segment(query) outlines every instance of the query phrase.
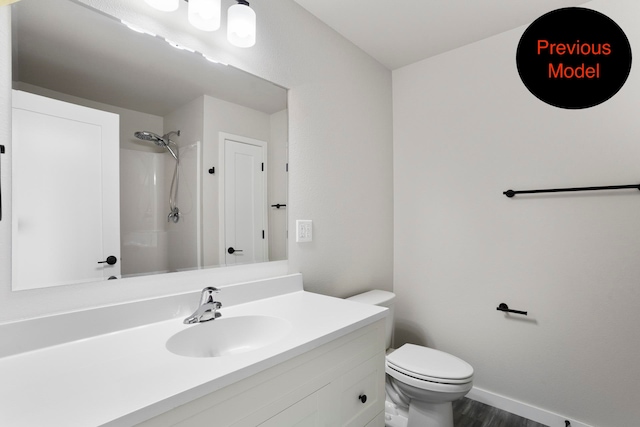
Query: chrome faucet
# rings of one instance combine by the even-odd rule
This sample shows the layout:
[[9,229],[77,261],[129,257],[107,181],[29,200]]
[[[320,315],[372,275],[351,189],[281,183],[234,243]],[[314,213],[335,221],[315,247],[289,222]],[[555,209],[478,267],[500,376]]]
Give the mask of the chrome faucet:
[[201,296],[200,304],[197,310],[190,316],[185,319],[183,323],[188,324],[205,322],[219,318],[222,314],[217,311],[223,306],[220,302],[214,300],[214,294],[220,292],[220,290],[214,287],[207,287],[203,289]]

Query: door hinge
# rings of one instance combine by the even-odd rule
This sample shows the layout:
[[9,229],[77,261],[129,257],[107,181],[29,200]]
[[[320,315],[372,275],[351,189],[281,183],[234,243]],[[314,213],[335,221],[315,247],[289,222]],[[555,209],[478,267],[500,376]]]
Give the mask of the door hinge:
[[262,239],[265,239],[265,232],[266,231],[262,230]]
[[264,171],[264,163],[262,163],[261,166],[261,171]]
[[288,163],[286,163],[286,167],[285,168],[286,172],[288,172]]

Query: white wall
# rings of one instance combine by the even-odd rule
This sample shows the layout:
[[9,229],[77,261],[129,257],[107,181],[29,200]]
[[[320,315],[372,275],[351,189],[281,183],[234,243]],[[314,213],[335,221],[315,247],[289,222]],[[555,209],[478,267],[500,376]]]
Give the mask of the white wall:
[[[638,336],[640,297],[640,229],[638,221],[640,194],[635,190],[607,193],[537,196],[506,198],[501,192],[508,190],[639,183],[640,177],[640,68],[635,63],[625,87],[613,98],[599,106],[583,110],[564,110],[546,105],[530,94],[521,82],[516,69],[515,52],[523,27],[397,70],[393,74],[395,236],[394,289],[398,296],[396,346],[408,340],[456,354],[475,366],[474,386],[596,426],[621,427],[638,426],[640,386],[640,343]],[[602,1],[586,4],[612,17],[625,31],[635,52],[640,52],[640,3],[634,0]],[[503,301],[513,309],[529,310],[529,317],[506,316],[495,309]]]
[[[222,30],[212,35],[191,30],[186,19],[151,11],[142,14],[135,11],[145,3],[132,0],[83,0],[87,3],[162,34],[168,31],[176,42],[191,46],[213,57],[289,88],[289,157],[290,173],[288,217],[290,230],[296,219],[312,219],[314,223],[314,243],[296,244],[289,236],[288,271],[303,273],[306,289],[343,297],[370,288],[392,289],[393,239],[391,72],[316,19],[291,0],[251,3],[258,16],[259,33],[256,47],[249,49],[234,48],[228,44]],[[186,280],[182,275],[128,279],[114,282],[11,293],[10,278],[10,180],[10,159],[6,154],[2,159],[2,180],[5,215],[0,225],[0,322],[202,288],[203,281],[222,284],[279,271],[279,266],[252,266],[206,271],[203,279]],[[0,8],[0,141],[10,141],[10,14],[7,5]],[[226,0],[222,3],[227,7],[233,2]]]
[[166,222],[168,188],[165,183],[166,167],[165,153],[156,153],[144,151],[127,149],[120,149],[120,206],[121,272],[123,277],[135,276],[142,274],[169,272],[169,263],[167,226]]
[[277,204],[287,204],[287,187],[288,177],[287,166],[288,158],[287,154],[288,144],[288,109],[270,115],[270,132],[268,160],[269,169],[268,184],[269,230],[269,260],[273,261],[287,259],[287,208],[276,209],[270,206]]

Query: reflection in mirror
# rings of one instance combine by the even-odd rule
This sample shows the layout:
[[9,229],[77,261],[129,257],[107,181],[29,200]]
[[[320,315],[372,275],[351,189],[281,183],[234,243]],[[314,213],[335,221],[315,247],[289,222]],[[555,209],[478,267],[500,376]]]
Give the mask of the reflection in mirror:
[[[12,287],[17,290],[226,265],[286,259],[287,149],[288,110],[286,89],[232,67],[208,61],[201,53],[177,49],[159,36],[135,32],[117,20],[71,0],[23,0],[12,5],[13,71],[14,101],[12,159],[13,164]],[[96,112],[105,114],[108,125],[83,118]],[[34,250],[49,257],[44,269]],[[106,191],[106,180],[119,181]],[[110,142],[108,134],[115,132],[115,142]],[[29,276],[29,271],[40,271],[36,277]],[[96,234],[91,243],[83,241]]]

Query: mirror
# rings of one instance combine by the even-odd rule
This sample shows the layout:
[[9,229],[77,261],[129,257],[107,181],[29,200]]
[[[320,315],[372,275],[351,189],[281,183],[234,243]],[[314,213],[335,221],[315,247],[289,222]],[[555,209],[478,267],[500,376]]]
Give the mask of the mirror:
[[[286,259],[287,149],[288,114],[286,89],[235,68],[212,62],[198,52],[177,48],[160,36],[136,32],[116,19],[71,0],[23,0],[12,5],[13,89],[37,96],[62,103],[53,105],[54,112],[68,104],[118,115],[116,172],[118,177],[119,227],[119,247],[107,249],[102,241],[99,251],[89,262],[102,279],[117,278]],[[21,187],[32,175],[43,181],[43,171],[32,169],[34,164],[56,163],[45,171],[51,182],[75,166],[61,163],[68,159],[86,165],[66,135],[59,135],[60,142],[52,149],[54,138],[36,137],[45,148],[19,151],[28,144],[15,142],[18,136],[27,134],[19,129],[14,95],[13,192],[13,290],[19,290],[99,280],[87,275],[53,277],[49,274],[29,280],[16,280],[19,270],[46,270],[28,247],[48,248],[48,253],[65,252],[64,259],[53,259],[51,266],[77,263],[77,257],[59,249],[63,240],[70,249],[78,246],[58,221],[46,227],[62,230],[34,234],[35,242],[22,244],[22,236],[32,224],[20,216],[26,211],[58,212],[61,208],[46,203],[62,203],[72,220],[68,226],[78,228],[83,218],[95,216],[79,208],[85,198],[73,184],[86,179],[67,176],[52,187],[57,196],[23,202],[35,192]],[[27,116],[24,127],[50,130]],[[100,190],[97,204],[106,204],[105,190]],[[52,160],[33,158],[65,152]],[[116,267],[106,262],[109,256],[117,257]],[[262,166],[261,173],[256,173],[250,163]],[[104,165],[89,169],[107,169]]]

